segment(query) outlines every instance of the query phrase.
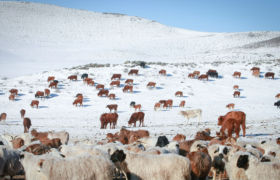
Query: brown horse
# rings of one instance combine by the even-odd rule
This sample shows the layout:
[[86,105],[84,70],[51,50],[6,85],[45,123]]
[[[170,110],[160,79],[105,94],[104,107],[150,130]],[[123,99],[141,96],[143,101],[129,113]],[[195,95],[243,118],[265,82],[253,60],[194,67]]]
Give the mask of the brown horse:
[[162,75],[166,76],[166,70],[163,69],[159,71],[159,74]]
[[271,77],[274,81],[274,75],[276,75],[272,72],[268,72],[265,74],[265,78],[270,78]]
[[56,87],[54,88],[57,89],[57,84],[59,84],[55,82],[51,82],[49,86],[49,88],[53,89],[52,88],[52,87]]
[[48,97],[50,97],[50,90],[49,89],[45,89],[45,95]]
[[149,82],[147,85],[147,89],[148,87],[151,88],[151,87],[155,88],[156,84],[155,82]]
[[118,81],[112,81],[110,84],[110,85],[112,88],[115,84],[118,88],[120,84],[120,83],[119,79]]
[[9,100],[10,100],[14,101],[15,99],[15,95],[11,95],[9,96]]
[[31,120],[28,118],[24,118],[23,123],[24,129],[24,133],[29,133],[29,130],[32,124],[31,125]]
[[102,89],[104,90],[104,85],[100,84],[99,83],[96,87],[97,90]]
[[127,79],[125,82],[125,84],[128,84],[133,85],[133,79]]
[[10,92],[12,95],[16,94],[14,95],[18,96],[18,90],[16,89],[11,89]]
[[[116,113],[106,113],[102,114],[100,118],[101,124],[101,129],[107,129],[107,124],[110,123],[110,129],[113,129],[111,128],[115,129],[116,124],[117,126],[118,114]],[[113,123],[113,127],[112,125]]]
[[20,112],[21,116],[21,118],[24,118],[24,116],[26,112],[23,108]]
[[106,98],[107,96],[108,98],[109,91],[107,90],[100,90],[98,94],[96,94],[100,97],[102,97],[104,94]]
[[111,80],[116,79],[118,78],[120,81],[121,77],[121,74],[113,74],[113,77],[112,75]]
[[47,81],[50,82],[50,81],[54,81],[55,79],[55,77],[51,76],[49,76]]
[[44,94],[45,93],[41,91],[37,91],[35,95],[35,98],[37,98],[41,97],[41,101],[43,97],[44,98],[45,98]]
[[73,82],[73,80],[77,81],[77,75],[72,75],[67,78],[71,81],[72,80]]
[[179,106],[180,107],[184,107],[185,105],[185,101],[181,101],[181,102]]
[[73,105],[76,105],[76,108],[79,103],[81,105],[79,107],[83,106],[83,100],[78,98],[79,99],[76,99],[73,103]]
[[241,72],[239,72],[235,71],[233,75],[236,79],[238,77],[241,78]]
[[143,128],[144,124],[144,118],[145,114],[142,112],[135,112],[137,113],[133,113],[131,116],[130,120],[128,121],[128,125],[130,128],[133,123],[135,128],[136,126],[136,121],[140,121],[139,128],[141,125],[141,123]]
[[208,75],[200,75],[198,78],[198,80],[202,80],[206,79],[208,82]]
[[109,93],[108,98],[111,99],[115,100],[115,94],[110,94]]
[[127,74],[130,75],[134,75],[132,74],[138,75],[138,70],[136,69],[131,69],[129,73]]
[[36,107],[37,105],[37,109],[38,109],[39,101],[36,100],[32,100],[31,104],[30,104],[33,109],[35,105]]
[[183,97],[183,92],[179,91],[178,90],[175,94],[175,96],[176,96],[180,95],[178,96]]
[[243,137],[245,137],[246,131],[246,114],[244,112],[240,111],[230,111],[232,112],[228,112],[225,116],[220,116],[218,119],[218,125],[222,125],[225,120],[229,118],[233,118],[237,120],[240,126],[242,126],[243,133]]
[[123,89],[123,92],[127,92],[129,89],[130,93],[133,93],[133,86],[126,85]]
[[7,117],[7,114],[6,113],[2,113],[0,116],[0,121],[4,120],[3,121],[5,125],[5,121]]

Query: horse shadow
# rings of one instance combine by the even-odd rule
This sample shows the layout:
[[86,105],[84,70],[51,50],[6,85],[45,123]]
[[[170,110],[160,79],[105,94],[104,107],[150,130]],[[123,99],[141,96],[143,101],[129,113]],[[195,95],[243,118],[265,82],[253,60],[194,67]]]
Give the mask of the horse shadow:
[[224,77],[225,76],[218,75],[218,79],[223,79]]
[[84,97],[83,102],[89,102],[91,101],[87,98],[85,98]]
[[16,101],[20,101],[22,99],[13,99]]
[[115,98],[115,100],[121,100],[121,98]]
[[139,85],[139,83],[135,83],[132,85]]
[[18,94],[18,96],[25,96],[25,94]]
[[58,96],[60,95],[54,94],[50,94],[50,96],[46,98],[49,98],[47,99],[53,98]]
[[133,93],[141,93],[141,91],[133,91]]
[[124,79],[126,78],[122,78],[118,80],[123,81],[126,80]]
[[48,108],[48,106],[39,106],[39,109],[46,108]]
[[92,105],[90,105],[83,105],[83,107],[88,107]]
[[144,69],[148,68],[152,68],[151,67],[146,65]]
[[165,109],[167,110],[160,110],[163,111],[171,111],[169,110]]
[[66,89],[62,87],[61,87],[57,87],[57,89]]
[[119,87],[120,88],[124,87],[125,85],[124,84],[120,84]]
[[239,78],[242,79],[249,79],[245,77],[244,77]]
[[240,98],[248,98],[245,96],[240,96]]
[[187,98],[189,96],[183,96],[183,98]]
[[160,87],[156,87],[157,90],[163,89],[165,88]]
[[266,73],[264,72],[260,72],[260,74]]
[[144,74],[138,74],[138,76],[144,76]]
[[104,88],[104,90],[112,90],[109,88]]
[[280,78],[274,78],[274,80],[279,80]]
[[251,136],[255,137],[258,136],[267,136],[271,134],[246,134],[245,136],[251,137]]
[[66,86],[64,85],[57,85],[60,86]]
[[117,111],[117,113],[123,113],[127,111],[125,111]]
[[137,111],[139,112],[143,111],[143,112],[148,110],[140,110],[142,111]]
[[208,79],[209,82],[214,81],[216,80]]
[[238,91],[243,91],[245,89],[238,89]]
[[232,111],[242,111],[242,109],[235,109]]
[[5,95],[5,93],[0,93],[0,95]]
[[171,106],[174,107],[180,107],[178,106]]
[[264,76],[263,75],[259,75],[259,78],[264,78]]
[[171,74],[166,74],[167,77],[174,76]]
[[9,125],[11,123],[18,123],[22,121],[9,121]]

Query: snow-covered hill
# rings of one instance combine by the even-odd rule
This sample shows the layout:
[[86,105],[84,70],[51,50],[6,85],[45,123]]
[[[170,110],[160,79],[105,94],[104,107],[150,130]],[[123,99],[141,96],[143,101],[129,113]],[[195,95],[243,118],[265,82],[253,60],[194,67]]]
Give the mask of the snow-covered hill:
[[[279,137],[279,109],[273,105],[276,102],[275,95],[279,93],[279,79],[280,75],[279,67],[274,64],[263,64],[258,66],[261,68],[261,78],[252,77],[250,70],[253,65],[238,63],[232,65],[225,63],[219,65],[203,64],[199,64],[195,66],[179,66],[169,65],[164,67],[156,65],[152,65],[148,68],[142,69],[138,66],[133,69],[139,69],[139,76],[130,76],[124,72],[125,66],[120,66],[101,68],[91,68],[87,70],[76,70],[64,69],[42,73],[5,80],[0,80],[0,113],[7,112],[7,118],[6,125],[1,125],[0,134],[6,132],[18,134],[23,132],[22,119],[20,119],[20,109],[26,109],[26,117],[30,118],[32,122],[32,128],[36,128],[40,131],[47,131],[54,130],[58,131],[65,130],[69,132],[71,141],[75,139],[95,138],[100,139],[105,138],[108,132],[114,133],[118,131],[121,126],[126,126],[131,114],[136,111],[128,106],[133,101],[143,106],[141,110],[145,113],[144,126],[139,129],[149,130],[152,136],[158,136],[164,133],[171,140],[178,132],[186,135],[188,139],[193,138],[196,132],[207,127],[211,129],[213,134],[221,128],[217,126],[217,120],[220,115],[224,115],[230,110],[225,107],[228,103],[235,103],[235,111],[242,111],[246,113],[246,121],[247,127],[246,134],[247,138],[253,137],[263,139]],[[117,104],[119,117],[116,129],[100,129],[100,114],[110,111],[106,106],[110,104]],[[37,91],[42,91],[50,85],[47,81],[48,76],[55,76],[55,79],[59,80],[59,85],[57,90],[51,88],[51,97],[44,100],[39,99],[40,103],[38,109],[30,107],[31,100],[35,100],[34,96]],[[104,84],[106,89],[111,93],[116,94],[116,101],[105,98],[96,97],[98,92],[95,87],[84,85],[80,78],[82,73],[88,73],[90,78],[93,78],[96,84]],[[204,82],[196,79],[189,79],[187,75],[197,69],[203,74],[210,69],[218,70],[219,78],[210,78],[208,82]],[[186,126],[186,119],[177,113],[181,110],[189,110],[192,109],[202,109],[202,121],[200,125],[197,125],[197,119],[190,119],[190,124]],[[173,99],[173,108],[159,111],[154,111],[154,106],[159,100]],[[110,88],[111,77],[113,73],[118,73],[122,74],[121,87]],[[124,81],[129,78],[134,80],[133,89],[133,93],[123,93]],[[76,107],[72,105],[78,92],[84,94],[84,107]],[[12,88],[19,89],[19,95],[14,102],[8,100],[9,92]],[[239,85],[239,90],[241,93],[241,98],[233,98],[233,85]],[[266,79],[262,76],[268,71],[275,72],[275,80]],[[78,74],[79,78],[79,82],[69,82],[67,76]],[[152,90],[146,88],[147,82],[156,82],[156,89]],[[240,80],[232,77],[233,71],[238,71],[242,73]],[[157,73],[163,68],[167,70],[167,76],[162,76]],[[174,97],[176,91],[182,91],[185,97]],[[177,107],[183,99],[186,103],[184,108]],[[139,127],[131,129],[135,130]]]
[[[280,58],[279,43],[280,32],[253,32],[231,33],[215,33],[199,32],[171,27],[146,19],[119,14],[97,13],[83,10],[71,9],[45,4],[9,1],[0,1],[0,61],[5,63],[0,68],[1,76],[15,77],[19,75],[23,75],[42,71],[42,61],[48,61],[53,66],[43,66],[52,69],[57,69],[95,62],[102,62],[121,63],[127,60],[162,61],[163,62],[202,62],[225,61],[235,61],[240,62],[244,61],[267,60]],[[20,68],[16,73],[10,71],[13,66],[25,67],[24,65],[37,67],[28,71],[24,68]]]

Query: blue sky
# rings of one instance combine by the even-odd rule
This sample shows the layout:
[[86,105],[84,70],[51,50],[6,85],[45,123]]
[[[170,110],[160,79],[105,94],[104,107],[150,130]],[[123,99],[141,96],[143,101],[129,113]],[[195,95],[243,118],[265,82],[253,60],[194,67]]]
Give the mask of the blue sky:
[[78,0],[80,1],[72,0],[31,0],[27,2],[33,2],[51,4],[60,6],[97,12],[105,12],[125,14],[131,16],[136,16],[156,21],[165,25],[198,31],[211,32],[233,32],[256,31],[280,31],[280,25],[279,21],[280,17],[280,0],[172,0],[174,1],[168,0]]

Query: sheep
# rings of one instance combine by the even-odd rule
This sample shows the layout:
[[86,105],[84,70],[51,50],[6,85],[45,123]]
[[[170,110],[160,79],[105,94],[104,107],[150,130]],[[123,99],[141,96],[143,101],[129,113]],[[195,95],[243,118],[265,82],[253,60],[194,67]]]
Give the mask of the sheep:
[[60,142],[64,145],[68,145],[67,144],[69,140],[69,133],[64,131],[60,132],[56,132],[52,131],[48,132],[38,132],[34,129],[31,130],[31,135],[34,137],[38,138],[41,141],[45,141],[43,140],[50,139],[58,138],[62,141]]
[[5,159],[6,159],[4,166],[4,168],[2,174],[4,176],[9,175],[11,178],[12,179],[14,175],[15,175],[21,170],[22,166],[19,160],[20,158],[20,151],[13,149],[7,149],[6,151],[6,155]]
[[82,148],[77,150],[73,150],[62,153],[61,154],[67,157],[70,156],[76,156],[83,153],[87,153],[92,156],[94,156],[98,155],[103,157],[109,160],[110,158],[110,157],[107,152],[105,152],[102,150],[98,148],[84,147],[86,148]]
[[133,145],[141,144],[139,143],[143,144],[146,149],[150,148],[151,147],[155,147],[156,143],[157,143],[158,137],[151,137],[153,138],[149,137],[146,137],[138,139],[135,143],[134,141]]
[[29,145],[26,149],[27,152],[32,153],[35,155],[41,155],[47,153],[50,148],[48,146],[41,144],[31,144],[33,145]]
[[3,175],[4,166],[6,161],[7,153],[7,148],[5,146],[1,145],[0,148],[0,175]]
[[13,148],[12,142],[10,142],[14,139],[18,138],[22,138],[24,142],[24,145],[28,146],[31,142],[31,135],[29,133],[25,133],[18,135],[8,134],[10,133],[3,133],[5,134],[1,135],[2,140],[5,140],[7,143],[4,144],[6,145],[10,148]]
[[250,155],[250,153],[241,151],[240,151],[238,152],[237,152],[230,158],[228,162],[227,161],[223,161],[225,162],[226,171],[228,175],[230,180],[248,180],[246,174],[245,175],[245,170],[236,166],[238,158],[241,156],[239,155]]
[[243,147],[236,145],[232,145],[230,151],[229,150],[228,160],[230,160],[233,156],[235,153],[240,152],[246,152],[246,151]]
[[237,162],[237,167],[245,169],[245,173],[248,179],[251,180],[262,180],[266,179],[275,180],[279,179],[280,175],[280,163],[278,162],[260,162],[260,160],[256,157],[252,155],[240,155]]
[[257,142],[249,140],[242,140],[242,138],[238,138],[236,144],[237,145],[244,147],[245,145],[249,144],[256,147],[260,147],[260,144]]
[[258,146],[265,150],[269,148],[272,149],[270,148],[275,148],[280,149],[280,146],[275,142],[277,141],[267,141],[269,142],[265,141],[261,141],[260,144],[260,146]]
[[190,152],[198,151],[198,145],[204,146],[207,147],[209,143],[209,140],[208,142],[206,141],[195,141],[192,145],[190,149]]
[[247,151],[245,152],[248,152],[252,154],[258,158],[259,160],[262,156],[262,154],[258,149],[251,147],[246,146],[245,150]]
[[280,162],[280,160],[271,155],[263,155],[261,159],[260,158],[260,162]]
[[25,175],[26,179],[37,180],[48,180],[48,178],[42,173],[37,171],[37,165],[40,159],[46,159],[44,158],[53,159],[60,159],[57,157],[49,154],[39,155],[35,155],[31,153],[26,152],[22,152],[21,154],[20,152],[20,161],[22,165],[23,166],[25,171]]
[[169,154],[167,153],[179,154],[179,143],[175,141],[174,141],[170,143],[164,147],[163,148],[159,147],[152,147],[148,149],[147,148],[147,152],[153,150],[157,150],[161,152],[161,154]]
[[151,155],[147,155],[130,153],[125,153],[121,150],[116,150],[111,156],[111,160],[114,162],[119,162],[122,168],[128,176],[128,179],[140,180],[141,179],[150,179],[171,180],[175,180],[182,179],[191,180],[191,164],[188,158],[173,154],[163,154],[155,156]]
[[200,152],[190,152],[192,153],[188,153],[187,156],[191,162],[191,173],[192,179],[196,179],[198,178],[201,180],[206,180],[206,179],[211,168],[211,157],[207,154]]
[[265,155],[270,155],[278,159],[279,161],[280,159],[280,149],[276,148],[269,148],[265,151]]
[[113,174],[114,164],[109,160],[101,156],[91,156],[86,153],[78,156],[73,156],[68,158],[62,159],[40,159],[36,166],[38,166],[37,170],[44,174],[48,179],[76,179],[83,180],[88,179],[92,179],[113,180]]
[[228,155],[231,147],[222,145],[215,145],[217,144],[210,146],[208,149],[210,157],[211,157],[212,163],[211,171],[213,172],[213,180],[217,179],[216,178],[217,170],[219,170],[219,179],[223,178],[222,177],[222,175],[225,169],[225,161],[224,163],[223,159],[228,159]]

